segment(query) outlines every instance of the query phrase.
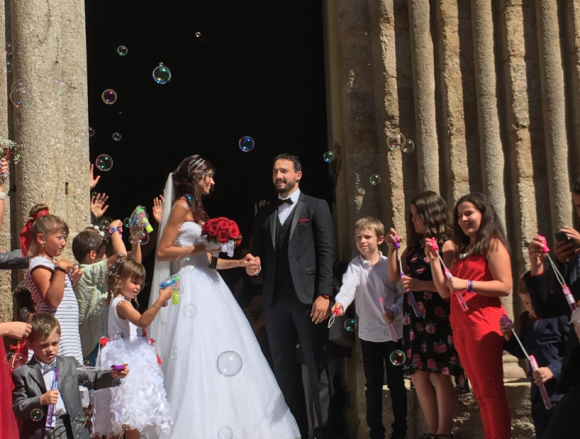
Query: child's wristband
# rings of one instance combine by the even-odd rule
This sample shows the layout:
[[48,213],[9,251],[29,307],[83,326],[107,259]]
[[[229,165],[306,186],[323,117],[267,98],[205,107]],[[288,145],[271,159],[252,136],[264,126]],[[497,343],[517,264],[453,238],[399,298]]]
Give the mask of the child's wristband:
[[472,292],[473,285],[473,281],[469,279],[468,284],[467,292]]
[[109,234],[111,234],[111,235],[116,232],[118,232],[120,237],[122,238],[122,235],[120,231],[117,227],[114,227],[109,229]]

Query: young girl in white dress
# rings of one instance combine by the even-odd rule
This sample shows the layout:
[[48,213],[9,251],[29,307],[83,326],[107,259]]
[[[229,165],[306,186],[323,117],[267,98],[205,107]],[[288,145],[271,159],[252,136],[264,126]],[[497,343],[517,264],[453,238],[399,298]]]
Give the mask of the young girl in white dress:
[[128,260],[120,265],[118,273],[108,278],[109,301],[110,299],[108,327],[109,337],[106,345],[102,347],[97,363],[102,367],[130,364],[131,372],[119,387],[94,391],[91,398],[94,409],[93,433],[99,436],[120,436],[124,434],[126,439],[153,438],[169,438],[171,427],[171,417],[163,382],[163,374],[159,366],[153,340],[147,337],[142,329],[148,326],[156,316],[163,303],[171,298],[172,288],[162,290],[150,308],[141,315],[133,306],[131,302],[139,293],[145,278],[145,270],[142,265],[132,260]]
[[[195,155],[185,159],[170,177],[166,186],[155,273],[152,284],[154,288],[168,275],[170,262],[178,261],[178,268],[187,265],[180,273],[179,302],[162,309],[160,318],[151,327],[151,335],[158,340],[165,377],[165,383],[174,423],[171,439],[203,439],[212,438],[291,439],[300,438],[299,430],[246,317],[229,289],[217,271],[208,267],[209,255],[217,250],[207,250],[201,235],[201,224],[209,218],[202,205],[202,197],[209,194],[214,184],[212,164]],[[218,259],[217,270],[246,266],[248,261]],[[158,299],[153,292],[149,303]],[[189,196],[196,201],[187,203]]]
[[25,282],[36,305],[37,313],[51,313],[59,320],[62,332],[59,353],[63,356],[72,356],[82,365],[83,360],[79,330],[79,315],[78,302],[71,284],[78,282],[83,273],[65,258],[55,261],[66,247],[69,228],[65,221],[56,216],[48,214],[48,208],[46,208],[46,214],[35,221],[32,227],[32,240],[29,252],[31,256],[28,272],[25,277]]

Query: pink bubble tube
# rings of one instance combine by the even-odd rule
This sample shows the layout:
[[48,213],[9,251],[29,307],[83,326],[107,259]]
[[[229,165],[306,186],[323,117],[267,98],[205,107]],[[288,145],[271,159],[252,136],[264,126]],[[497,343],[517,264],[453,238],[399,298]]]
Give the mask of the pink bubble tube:
[[[452,279],[452,274],[446,266],[442,258],[439,253],[439,248],[437,243],[435,239],[431,238],[426,238],[430,241],[431,246],[436,253],[444,269],[444,274],[447,279]],[[468,311],[468,306],[463,296],[460,291],[453,291],[458,300],[461,307],[463,311]]]

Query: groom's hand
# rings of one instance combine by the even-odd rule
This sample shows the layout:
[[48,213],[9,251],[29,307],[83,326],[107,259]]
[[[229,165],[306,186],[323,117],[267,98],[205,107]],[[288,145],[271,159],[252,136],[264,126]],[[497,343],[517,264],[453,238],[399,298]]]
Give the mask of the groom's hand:
[[260,271],[261,261],[259,257],[254,257],[253,255],[249,254],[245,257],[247,258],[248,262],[246,266],[246,271],[249,276],[254,276],[258,275]]
[[330,300],[323,297],[324,296],[319,296],[314,302],[312,306],[311,316],[313,323],[318,324],[324,321],[328,316]]

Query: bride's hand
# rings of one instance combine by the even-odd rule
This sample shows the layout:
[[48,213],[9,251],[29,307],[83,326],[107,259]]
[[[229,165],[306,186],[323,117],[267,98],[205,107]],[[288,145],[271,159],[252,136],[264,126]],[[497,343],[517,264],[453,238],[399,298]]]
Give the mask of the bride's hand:
[[239,265],[242,267],[246,267],[254,262],[255,258],[250,254],[249,253],[241,259],[239,261]]

